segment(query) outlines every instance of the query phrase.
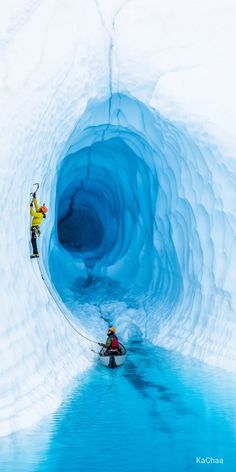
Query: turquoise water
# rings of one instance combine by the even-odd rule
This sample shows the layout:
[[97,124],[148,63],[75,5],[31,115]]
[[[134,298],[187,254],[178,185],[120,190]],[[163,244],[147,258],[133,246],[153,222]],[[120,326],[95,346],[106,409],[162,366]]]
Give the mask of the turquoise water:
[[[43,421],[37,427],[0,439],[0,472],[71,472],[104,471],[108,468],[113,471],[144,472],[150,469],[161,472],[179,471],[217,470],[231,472],[236,471],[236,405],[235,390],[236,384],[231,375],[219,369],[213,368],[164,350],[150,346],[134,343],[129,346],[129,354],[126,365],[113,371],[97,364],[74,387],[57,413]],[[208,457],[224,459],[224,464],[196,464],[196,457]]]

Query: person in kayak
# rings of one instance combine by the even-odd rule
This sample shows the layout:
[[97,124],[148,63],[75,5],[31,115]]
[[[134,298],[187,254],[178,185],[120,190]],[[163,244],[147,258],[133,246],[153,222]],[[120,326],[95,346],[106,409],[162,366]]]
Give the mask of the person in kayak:
[[[31,258],[35,258],[39,257],[39,255],[37,245],[37,238],[40,234],[40,225],[46,216],[47,208],[44,203],[41,207],[40,207],[37,200],[36,193],[34,193],[33,196],[33,200],[30,205],[30,214],[33,219],[32,218],[31,231],[31,240],[33,251]],[[34,205],[35,209],[33,207]]]
[[116,333],[116,329],[114,327],[110,327],[108,330],[107,335],[107,339],[105,344],[103,343],[99,343],[99,345],[104,347],[106,348],[105,355],[109,355],[111,353],[115,353],[120,354],[119,343],[118,338],[115,333]]

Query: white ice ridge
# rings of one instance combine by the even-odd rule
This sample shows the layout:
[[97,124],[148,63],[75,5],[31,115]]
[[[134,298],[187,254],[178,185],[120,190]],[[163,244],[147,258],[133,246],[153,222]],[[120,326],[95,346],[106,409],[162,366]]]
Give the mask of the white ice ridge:
[[[123,327],[123,334],[128,338],[127,321],[150,341],[233,371],[236,371],[235,334],[236,194],[236,148],[234,140],[236,106],[234,58],[235,31],[234,22],[236,6],[233,1],[164,1],[52,1],[19,0],[6,3],[2,9],[0,23],[1,66],[0,70],[1,156],[1,234],[0,423],[0,436],[33,424],[60,404],[64,388],[75,375],[87,369],[93,363],[88,345],[78,337],[65,322],[41,277],[37,263],[29,260],[29,194],[33,182],[41,182],[39,197],[49,206],[49,214],[42,230],[42,268],[56,296],[61,296],[88,270],[102,280],[120,284],[121,290],[132,293],[132,306],[123,305],[127,310],[114,312],[114,320]],[[90,337],[101,337],[105,326],[86,305],[89,323],[79,314],[72,320]],[[88,235],[92,232],[96,237],[83,239],[82,231],[77,238],[74,232],[77,216],[82,219]]]

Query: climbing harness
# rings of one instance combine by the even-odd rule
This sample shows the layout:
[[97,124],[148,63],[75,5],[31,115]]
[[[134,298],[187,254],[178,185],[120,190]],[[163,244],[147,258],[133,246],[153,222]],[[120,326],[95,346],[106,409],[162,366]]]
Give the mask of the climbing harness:
[[40,233],[40,228],[37,224],[37,226],[31,226],[31,231],[34,235],[35,237],[40,236],[41,232]]

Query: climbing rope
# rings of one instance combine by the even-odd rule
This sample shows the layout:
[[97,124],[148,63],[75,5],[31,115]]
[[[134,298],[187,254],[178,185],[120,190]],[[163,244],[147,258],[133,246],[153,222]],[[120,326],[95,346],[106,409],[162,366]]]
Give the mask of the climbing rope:
[[54,300],[56,304],[63,316],[66,321],[75,332],[81,337],[92,343],[99,345],[99,343],[98,342],[91,339],[86,336],[77,329],[69,319],[65,312],[63,310],[50,287],[43,275],[41,266],[39,260],[40,259],[37,260],[40,273],[43,280],[50,294]]
[[[41,276],[50,294],[54,300],[61,313],[66,321],[73,330],[81,337],[94,344],[99,344],[98,342],[91,339],[86,336],[78,330],[70,320],[60,305],[60,304],[56,298],[55,295],[51,289],[49,284],[45,277],[44,277],[42,268],[38,258],[38,265]],[[35,183],[32,185],[36,187],[34,191],[30,193],[31,198],[33,199],[34,194],[36,194],[39,188],[39,183]]]

